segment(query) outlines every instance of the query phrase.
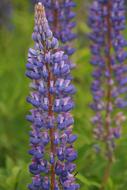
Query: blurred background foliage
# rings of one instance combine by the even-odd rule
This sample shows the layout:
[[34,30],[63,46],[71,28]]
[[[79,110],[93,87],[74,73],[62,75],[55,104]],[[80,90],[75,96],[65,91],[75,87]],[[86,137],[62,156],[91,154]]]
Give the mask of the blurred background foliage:
[[[32,44],[31,35],[33,28],[34,21],[33,12],[33,8],[31,4],[31,0],[13,0],[12,2],[8,0],[0,0],[0,76],[0,190],[26,190],[30,179],[30,175],[28,171],[28,165],[30,161],[30,157],[27,153],[29,146],[29,125],[25,119],[25,115],[28,113],[29,107],[25,100],[29,92],[28,85],[29,81],[25,76],[25,66],[27,58],[27,53],[28,49]],[[75,11],[77,12],[77,26],[76,31],[78,34],[78,38],[74,44],[77,49],[77,51],[72,59],[78,65],[73,73],[74,77],[74,82],[77,88],[77,93],[75,97],[76,105],[74,112],[75,122],[74,130],[77,135],[78,133],[78,139],[75,146],[78,151],[77,170],[77,178],[81,186],[81,190],[98,190],[100,185],[104,169],[107,163],[105,159],[100,155],[96,155],[93,147],[94,143],[92,132],[93,127],[90,122],[90,118],[93,114],[88,105],[92,99],[90,92],[91,74],[92,68],[89,63],[90,55],[87,34],[90,30],[87,26],[87,11],[91,1],[87,0],[77,0],[77,7]],[[125,124],[123,131],[123,134],[121,139],[117,141],[117,146],[115,162],[111,172],[111,176],[108,182],[107,190],[127,190],[127,128]]]

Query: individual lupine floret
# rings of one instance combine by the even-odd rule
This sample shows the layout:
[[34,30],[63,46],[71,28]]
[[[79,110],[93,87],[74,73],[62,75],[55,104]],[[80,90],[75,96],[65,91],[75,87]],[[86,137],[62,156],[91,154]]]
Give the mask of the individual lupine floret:
[[[68,55],[72,55],[75,51],[75,49],[71,47],[71,41],[75,39],[77,34],[73,33],[73,29],[76,25],[76,23],[74,20],[76,14],[71,10],[76,6],[76,3],[71,0],[53,0],[55,1],[49,0],[41,0],[42,4],[43,3],[46,8],[46,13],[47,17],[50,27],[53,32],[54,36],[61,42],[61,47]],[[38,2],[38,0],[34,0],[34,2]]]
[[127,107],[127,101],[125,98],[125,94],[127,91],[127,66],[123,63],[127,57],[127,52],[124,51],[124,47],[127,46],[127,42],[126,41],[121,33],[121,31],[125,29],[125,21],[124,0],[94,0],[94,1],[90,9],[89,24],[92,30],[90,36],[89,36],[92,42],[91,46],[91,50],[92,56],[91,63],[95,68],[95,69],[92,75],[94,79],[91,88],[93,96],[93,102],[90,107],[97,113],[92,119],[92,121],[95,125],[94,134],[96,139],[106,143],[107,147],[106,153],[109,158],[112,158],[112,153],[115,147],[114,140],[120,137],[122,129],[121,130],[122,125],[126,118],[124,114],[121,110],[122,108]]
[[30,172],[33,174],[33,178],[32,182],[29,186],[29,190],[60,190],[62,186],[62,188],[66,190],[75,190],[79,189],[79,185],[75,183],[75,178],[73,173],[75,169],[75,164],[71,163],[77,158],[77,152],[74,150],[73,143],[77,138],[77,136],[72,134],[72,126],[74,122],[72,115],[70,112],[74,106],[74,103],[71,96],[75,93],[75,87],[71,84],[72,78],[70,72],[71,68],[70,67],[68,57],[63,51],[59,50],[59,46],[58,41],[53,35],[49,27],[45,14],[44,8],[40,2],[35,7],[35,24],[34,31],[32,37],[35,43],[34,49],[30,48],[28,55],[28,63],[26,64],[27,70],[26,75],[33,81],[30,85],[31,90],[30,96],[27,97],[27,101],[35,107],[30,111],[30,115],[27,115],[27,120],[31,122],[30,141],[31,148],[28,154],[32,155],[32,162],[29,167]]

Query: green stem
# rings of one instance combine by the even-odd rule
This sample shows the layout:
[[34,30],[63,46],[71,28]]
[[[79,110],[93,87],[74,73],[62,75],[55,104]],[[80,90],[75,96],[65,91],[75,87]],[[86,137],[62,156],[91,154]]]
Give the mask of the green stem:
[[112,166],[113,160],[110,158],[108,161],[108,163],[105,169],[104,174],[101,185],[100,190],[104,190],[106,185],[107,185],[109,177],[110,177],[111,168]]

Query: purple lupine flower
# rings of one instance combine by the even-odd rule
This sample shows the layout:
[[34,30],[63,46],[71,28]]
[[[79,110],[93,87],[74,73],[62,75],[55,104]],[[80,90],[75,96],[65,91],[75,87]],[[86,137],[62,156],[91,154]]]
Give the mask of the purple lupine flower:
[[75,169],[75,164],[71,163],[77,158],[77,152],[74,150],[73,143],[76,140],[77,136],[72,134],[72,126],[74,122],[73,118],[70,112],[74,106],[74,103],[72,99],[71,95],[75,93],[75,87],[71,83],[72,80],[70,72],[71,69],[68,63],[68,57],[63,51],[59,50],[59,46],[58,41],[53,35],[49,27],[48,22],[46,18],[44,8],[40,2],[35,6],[35,22],[34,31],[32,37],[35,43],[34,45],[34,49],[30,48],[29,50],[28,57],[27,70],[26,75],[33,81],[30,85],[32,91],[26,100],[34,107],[27,116],[27,120],[31,122],[30,141],[31,148],[28,153],[32,155],[32,162],[29,167],[30,172],[33,174],[33,178],[32,183],[28,186],[30,190],[60,190],[61,185],[64,190],[75,190],[79,189],[79,185],[75,183],[75,178],[73,173]]
[[92,123],[96,126],[94,130],[94,134],[96,139],[106,143],[107,151],[107,156],[111,157],[115,146],[114,139],[120,138],[122,129],[121,128],[122,124],[125,120],[124,111],[122,113],[120,109],[127,107],[127,101],[125,95],[127,91],[127,66],[123,63],[127,57],[127,52],[124,51],[124,47],[127,46],[127,42],[122,35],[121,31],[125,29],[125,21],[124,0],[94,0],[94,1],[90,9],[90,14],[88,22],[90,27],[91,27],[92,31],[89,36],[92,42],[91,45],[91,55],[92,53],[91,63],[95,68],[92,75],[94,79],[92,83],[91,88],[93,96],[93,102],[90,107],[97,113],[92,119]]
[[[73,34],[73,29],[76,25],[75,21],[73,20],[75,16],[75,14],[72,10],[76,5],[76,3],[71,0],[60,0],[62,1],[56,0],[55,1],[49,0],[40,0],[40,1],[41,2],[43,3],[46,8],[46,13],[49,24],[54,36],[55,37],[61,42],[61,46],[62,50],[66,52],[68,55],[72,55],[75,51],[75,49],[71,47],[70,43],[71,43],[72,40],[76,38],[76,34],[74,32]],[[33,5],[34,4],[39,1],[37,0],[32,0]]]
[[3,26],[5,26],[9,28],[11,26],[9,22],[10,22],[10,18],[12,13],[12,4],[11,0],[1,0],[0,3],[0,27]]

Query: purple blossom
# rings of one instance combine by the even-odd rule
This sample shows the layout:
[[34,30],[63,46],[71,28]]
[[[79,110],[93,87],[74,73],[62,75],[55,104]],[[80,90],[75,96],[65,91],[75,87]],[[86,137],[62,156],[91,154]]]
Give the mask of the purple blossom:
[[27,70],[26,74],[32,81],[30,88],[32,89],[30,94],[27,98],[28,103],[32,104],[34,108],[30,110],[30,114],[27,116],[27,120],[31,122],[30,141],[31,150],[30,148],[29,153],[32,157],[32,162],[29,167],[30,171],[33,175],[32,183],[28,186],[30,190],[60,190],[60,186],[66,190],[75,190],[79,189],[79,185],[75,183],[75,178],[73,173],[75,169],[75,164],[71,163],[77,158],[77,152],[74,150],[73,143],[77,138],[77,136],[72,134],[72,126],[74,122],[71,112],[70,112],[74,106],[74,103],[71,96],[75,93],[75,87],[71,83],[72,80],[70,72],[71,70],[71,65],[67,63],[69,62],[68,57],[62,50],[59,50],[59,44],[57,38],[53,37],[53,35],[49,27],[48,22],[46,18],[44,8],[40,2],[35,7],[35,22],[34,31],[32,35],[34,42],[34,49],[30,48],[28,54],[28,62],[26,66]]
[[[76,15],[72,10],[76,5],[76,3],[71,0],[60,0],[62,1],[56,0],[55,1],[49,0],[40,0],[40,2],[42,2],[46,8],[46,13],[49,24],[54,36],[61,42],[61,49],[67,53],[65,54],[72,55],[75,51],[75,49],[71,47],[71,41],[76,38],[76,34],[73,33],[73,29],[76,25],[75,21],[74,20],[75,15]],[[39,1],[39,0],[32,0],[33,3],[35,3]]]
[[91,90],[93,95],[93,102],[91,103],[91,107],[96,113],[92,119],[92,123],[94,123],[95,127],[94,131],[94,135],[96,139],[106,143],[107,150],[107,154],[111,156],[114,149],[114,140],[121,137],[121,127],[126,118],[124,115],[124,110],[122,113],[120,109],[127,107],[127,102],[125,94],[127,91],[127,78],[126,71],[127,73],[127,68],[124,62],[127,57],[127,52],[125,52],[123,48],[127,46],[127,42],[123,37],[122,32],[125,28],[125,19],[124,0],[94,0],[94,1],[90,9],[89,19],[88,23],[92,30],[89,36],[92,42],[90,47],[92,56],[91,59],[91,63],[95,68],[92,75],[94,79],[91,86]]
[[9,22],[11,17],[12,11],[12,4],[11,0],[1,0],[0,3],[0,27],[3,26],[7,26],[5,27],[11,28],[11,24]]

